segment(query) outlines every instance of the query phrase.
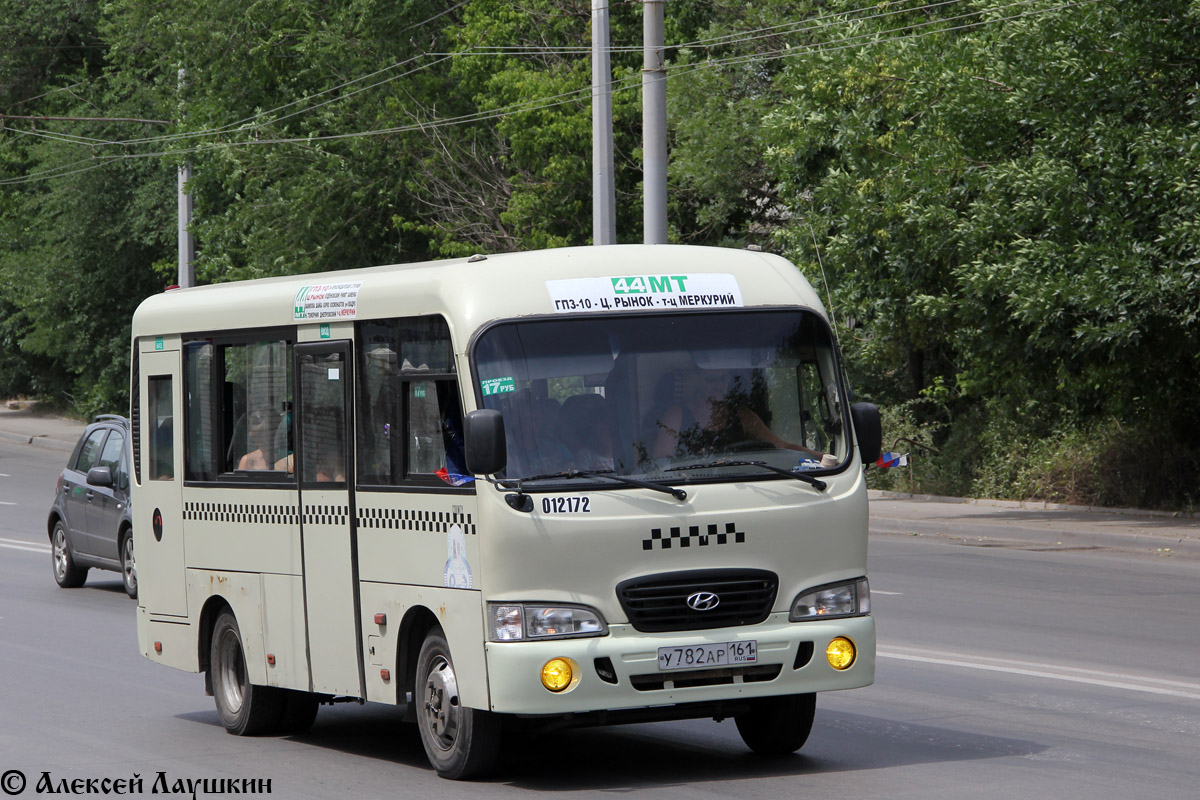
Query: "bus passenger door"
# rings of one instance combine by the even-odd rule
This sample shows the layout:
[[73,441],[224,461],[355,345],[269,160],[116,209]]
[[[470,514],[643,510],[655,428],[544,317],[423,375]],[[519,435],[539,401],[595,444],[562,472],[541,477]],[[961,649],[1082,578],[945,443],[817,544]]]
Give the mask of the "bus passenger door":
[[304,595],[311,691],[365,698],[358,593],[357,535],[352,496],[352,386],[350,344],[347,340],[295,345],[298,411],[295,463],[300,485],[301,529]]
[[182,508],[182,424],[182,398],[180,378],[180,354],[177,336],[138,342],[140,347],[134,415],[134,446],[139,454],[137,476],[139,489],[133,509],[135,560],[139,569],[139,603],[152,615],[184,617],[188,616],[185,573],[185,541]]

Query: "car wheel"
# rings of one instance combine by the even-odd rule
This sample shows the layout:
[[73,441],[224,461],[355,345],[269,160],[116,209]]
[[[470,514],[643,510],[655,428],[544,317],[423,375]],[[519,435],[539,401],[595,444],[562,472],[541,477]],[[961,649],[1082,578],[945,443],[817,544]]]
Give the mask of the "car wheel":
[[784,756],[799,750],[805,743],[811,730],[815,713],[815,693],[755,699],[748,711],[735,715],[736,726],[746,745],[757,754],[768,756]]
[[274,732],[279,729],[283,719],[285,696],[281,690],[274,687],[253,685],[249,682],[240,632],[234,615],[229,611],[223,611],[217,618],[212,634],[210,656],[211,683],[219,719],[229,733],[237,735],[251,735]]
[[429,632],[418,655],[416,678],[417,709],[416,713],[421,740],[429,760],[441,777],[453,779],[467,779],[480,776],[492,766],[498,756],[500,744],[500,718],[491,712],[462,706],[450,651],[441,627],[435,627]]
[[52,559],[53,571],[56,582],[61,588],[75,588],[84,584],[87,576],[87,568],[82,568],[76,565],[67,539],[65,524],[59,519],[55,524],[51,538],[52,544]]
[[138,595],[138,583],[132,531],[130,530],[124,533],[121,540],[119,552],[124,585],[125,590],[130,598],[136,599]]

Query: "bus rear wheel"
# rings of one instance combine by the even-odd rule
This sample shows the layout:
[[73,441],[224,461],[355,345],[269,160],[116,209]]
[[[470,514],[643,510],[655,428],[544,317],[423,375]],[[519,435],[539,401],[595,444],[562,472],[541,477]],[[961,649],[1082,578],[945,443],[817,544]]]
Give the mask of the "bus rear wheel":
[[736,726],[745,744],[755,753],[766,756],[784,756],[799,750],[805,743],[810,733],[815,714],[816,694],[806,694],[754,699],[748,711],[735,715]]
[[280,732],[286,735],[297,735],[305,733],[312,727],[318,712],[320,700],[316,694],[295,690],[284,690],[284,709],[280,724]]
[[480,776],[492,767],[499,753],[500,741],[500,720],[495,714],[483,710],[468,708],[461,705],[457,680],[447,641],[440,627],[435,627],[427,634],[418,656],[416,678],[416,714],[421,740],[429,760],[441,778],[468,779]]
[[211,639],[210,660],[211,682],[219,719],[229,733],[237,735],[252,735],[276,731],[282,722],[285,709],[286,697],[278,688],[254,685],[249,682],[240,632],[234,615],[229,611],[223,611],[217,618]]

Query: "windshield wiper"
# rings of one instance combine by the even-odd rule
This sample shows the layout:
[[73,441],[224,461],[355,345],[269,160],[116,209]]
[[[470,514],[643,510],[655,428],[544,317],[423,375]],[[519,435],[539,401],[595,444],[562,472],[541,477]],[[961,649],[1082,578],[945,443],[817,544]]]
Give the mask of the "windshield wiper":
[[755,466],[808,483],[820,491],[824,491],[827,487],[826,483],[804,472],[797,472],[774,466],[763,461],[757,460],[717,460],[667,468],[664,472],[681,471],[710,468],[723,467]]
[[572,469],[559,472],[543,474],[517,479],[518,491],[521,491],[520,486],[523,482],[537,480],[545,480],[559,478],[602,478],[612,480],[630,486],[649,489],[660,492],[670,494],[682,502],[687,496],[686,491],[661,484],[628,477],[615,474],[615,469],[589,471]]

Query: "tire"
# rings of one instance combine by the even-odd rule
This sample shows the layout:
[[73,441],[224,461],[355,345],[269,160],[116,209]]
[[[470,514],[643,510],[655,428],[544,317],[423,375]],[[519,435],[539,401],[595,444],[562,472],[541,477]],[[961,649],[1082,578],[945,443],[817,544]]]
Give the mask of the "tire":
[[747,712],[735,715],[736,726],[745,744],[755,753],[766,756],[784,756],[799,750],[805,743],[810,733],[815,713],[816,693],[798,695],[756,699]]
[[282,724],[285,707],[286,697],[280,688],[254,685],[249,683],[239,628],[233,613],[227,610],[219,614],[213,629],[209,659],[213,692],[219,719],[228,732],[235,735],[254,735],[276,732]]
[[76,566],[67,537],[65,525],[61,520],[57,520],[51,536],[52,552],[52,564],[53,572],[57,585],[62,588],[76,588],[83,585],[87,576],[88,568]]
[[136,599],[138,595],[137,573],[132,530],[126,530],[122,535],[119,545],[119,552],[122,576],[125,590],[130,598]]
[[280,733],[287,735],[298,735],[307,732],[314,722],[318,712],[320,702],[318,695],[308,692],[293,690],[284,690],[284,708],[280,725]]
[[479,777],[493,766],[499,754],[501,731],[500,718],[488,711],[463,707],[459,701],[458,686],[448,645],[441,627],[435,627],[427,634],[418,656],[415,688],[417,721],[422,743],[430,763],[441,777],[458,780]]

